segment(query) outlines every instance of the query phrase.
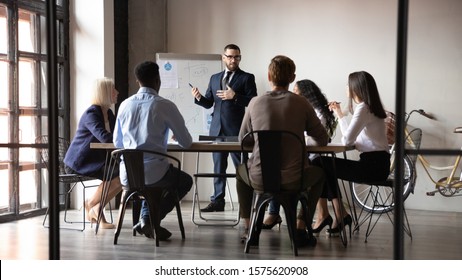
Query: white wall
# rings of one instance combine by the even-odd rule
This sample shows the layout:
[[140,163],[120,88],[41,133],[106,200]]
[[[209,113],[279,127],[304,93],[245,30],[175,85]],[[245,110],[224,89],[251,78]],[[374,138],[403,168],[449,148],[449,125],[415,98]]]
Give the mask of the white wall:
[[75,131],[79,119],[84,110],[90,105],[91,91],[93,82],[96,78],[105,77],[114,77],[114,48],[113,3],[109,0],[100,1],[84,0],[70,1],[70,9],[71,13],[70,18],[70,36],[71,94],[71,117],[76,121],[71,123],[71,131]]
[[[72,138],[76,130],[79,119],[83,112],[90,106],[92,85],[96,78],[105,77],[114,78],[114,25],[113,0],[98,1],[88,0],[79,0],[77,1],[70,1],[70,80],[71,95],[70,106],[71,125],[70,129]],[[73,202],[76,205],[82,205],[81,197],[77,197]],[[89,190],[89,194],[95,190]]]
[[[236,0],[231,2],[222,0],[168,0],[167,4],[168,18],[167,25],[168,51],[182,53],[221,53],[225,44],[236,43],[241,47],[243,58],[241,65],[243,69],[256,75],[257,88],[260,94],[269,89],[266,79],[267,66],[271,58],[278,54],[288,55],[297,63],[297,79],[313,79],[331,100],[345,101],[345,86],[348,73],[359,70],[366,70],[376,78],[383,102],[387,109],[394,111],[395,101],[397,1],[383,0]],[[460,95],[462,88],[462,32],[462,0],[410,0],[409,17],[407,91],[407,110],[422,108],[436,116],[438,121],[431,121],[417,116],[411,119],[410,125],[421,127],[424,131],[423,148],[459,148],[462,144],[462,135],[452,134],[454,127],[461,126]],[[96,77],[106,76],[113,77],[113,34],[112,1],[71,0],[71,89],[73,98],[71,102],[71,132],[75,130],[80,115],[88,106],[88,98],[92,80]],[[419,163],[416,193],[407,200],[407,208],[452,211],[462,211],[461,198],[426,197],[425,192],[433,190],[433,185]],[[432,163],[440,165],[450,164],[453,157],[428,157]],[[192,172],[194,165],[190,154],[184,164],[187,172]],[[153,10],[159,0],[150,0],[155,4],[146,6]],[[446,175],[430,172],[437,179]],[[207,199],[209,194],[206,190],[200,197]],[[207,168],[212,167],[209,161]]]
[[[273,56],[283,54],[293,58],[297,66],[297,78],[314,80],[331,100],[345,101],[345,86],[348,73],[359,70],[365,70],[371,73],[376,79],[385,108],[395,111],[395,96],[397,17],[397,1],[381,0],[333,0],[329,1],[311,0],[235,0],[231,2],[218,0],[168,0],[168,51],[182,53],[221,53],[224,46],[229,43],[237,43],[241,48],[243,57],[241,68],[256,75],[257,87],[260,95],[270,88],[266,80],[267,65]],[[462,0],[411,0],[409,6],[409,31],[406,111],[420,107],[438,118],[436,122],[417,116],[411,119],[410,124],[424,129],[423,148],[459,148],[462,144],[462,135],[452,134],[454,127],[461,126],[460,95],[462,88],[462,34],[459,29],[462,24]],[[427,197],[425,193],[434,189],[433,184],[418,164],[417,192],[407,200],[406,208],[451,211],[462,211],[460,198]],[[432,163],[444,165],[452,161],[452,157],[428,157]],[[444,175],[431,172],[437,180]]]

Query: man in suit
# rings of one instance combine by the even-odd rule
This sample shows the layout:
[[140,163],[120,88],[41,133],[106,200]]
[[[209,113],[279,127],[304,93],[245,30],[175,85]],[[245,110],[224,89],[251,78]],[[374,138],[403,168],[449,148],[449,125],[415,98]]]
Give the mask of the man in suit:
[[[195,103],[207,109],[213,106],[214,108],[209,134],[211,136],[238,136],[245,111],[245,108],[253,97],[257,96],[254,74],[246,73],[238,67],[241,60],[241,55],[240,48],[234,44],[226,45],[222,57],[225,66],[225,70],[219,73],[212,75],[205,96],[203,96],[197,88],[192,88],[192,93]],[[211,203],[200,211],[204,212],[213,212],[224,211],[226,178],[215,178],[214,183],[214,193],[211,197]],[[219,153],[213,153],[214,173],[226,173],[228,158],[228,152],[223,152]],[[230,153],[235,167],[241,162],[240,153]]]

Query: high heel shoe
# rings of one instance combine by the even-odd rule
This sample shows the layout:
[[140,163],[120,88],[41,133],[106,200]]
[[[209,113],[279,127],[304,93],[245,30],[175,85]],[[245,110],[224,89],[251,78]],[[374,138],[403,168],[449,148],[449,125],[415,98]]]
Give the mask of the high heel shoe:
[[329,214],[321,223],[317,228],[313,228],[312,231],[313,235],[317,236],[324,228],[324,227],[328,226],[330,228],[327,230],[331,230],[332,225],[333,221],[332,217]]
[[[337,227],[333,228],[327,230],[326,233],[333,236],[339,236],[340,231],[343,229],[341,224],[338,224]],[[349,227],[349,233],[351,239],[351,231],[352,219],[351,215],[347,214],[343,219],[343,225]]]
[[270,230],[277,224],[280,229],[281,222],[282,224],[282,219],[280,215],[277,215],[275,219],[271,224],[267,224],[263,223],[262,225],[262,229]]
[[[97,223],[98,216],[92,207],[88,212],[88,217],[92,227],[93,223]],[[101,228],[106,229],[112,229],[116,227],[112,224],[107,222],[104,216],[104,214],[101,218],[100,225]]]

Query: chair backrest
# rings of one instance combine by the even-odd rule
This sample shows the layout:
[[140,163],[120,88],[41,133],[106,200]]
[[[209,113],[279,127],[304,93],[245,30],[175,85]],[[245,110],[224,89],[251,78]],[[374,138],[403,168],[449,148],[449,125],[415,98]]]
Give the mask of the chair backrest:
[[386,129],[387,141],[389,145],[393,145],[395,142],[395,127],[396,119],[395,114],[389,111],[386,111],[386,115],[385,122]]
[[[241,142],[241,147],[242,151],[245,151],[245,147],[248,147],[251,142],[254,145],[258,145],[263,186],[265,192],[278,192],[282,190],[280,189],[282,178],[282,169],[287,167],[283,161],[283,155],[291,154],[292,156],[297,157],[295,162],[301,163],[288,168],[298,169],[294,172],[299,172],[301,177],[300,176],[301,188],[303,183],[303,174],[306,152],[305,142],[296,134],[290,131],[278,130],[259,130],[255,131],[251,131],[244,136]],[[294,154],[289,151],[298,151]]]
[[112,158],[118,162],[121,160],[123,160],[125,166],[127,177],[128,183],[128,187],[132,190],[145,188],[145,178],[144,161],[144,157],[148,154],[155,155],[167,158],[175,161],[178,169],[181,170],[181,166],[180,161],[176,158],[170,155],[163,153],[155,151],[139,149],[118,149],[111,153]]
[[[59,174],[66,174],[65,169],[64,162],[64,158],[68,149],[70,144],[69,141],[61,137],[58,137],[58,154],[59,170]],[[39,148],[39,153],[40,151],[41,158],[47,169],[49,169],[49,164],[48,166],[49,158],[49,147],[45,147],[47,148]],[[38,136],[36,139],[36,143],[43,144],[47,144],[49,143],[49,139],[48,135],[41,135],[43,136]]]
[[125,166],[127,177],[128,183],[128,187],[133,190],[136,189],[142,189],[145,185],[144,160],[144,154],[142,150],[128,149],[120,149],[112,152],[111,156],[119,162],[123,160]]

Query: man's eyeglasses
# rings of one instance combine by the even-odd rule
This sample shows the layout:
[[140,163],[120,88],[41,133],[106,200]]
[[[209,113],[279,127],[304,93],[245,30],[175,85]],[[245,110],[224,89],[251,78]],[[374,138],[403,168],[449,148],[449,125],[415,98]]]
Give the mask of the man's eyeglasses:
[[233,60],[240,61],[241,59],[241,55],[237,55],[235,56],[223,54],[226,58],[230,60],[235,59]]

